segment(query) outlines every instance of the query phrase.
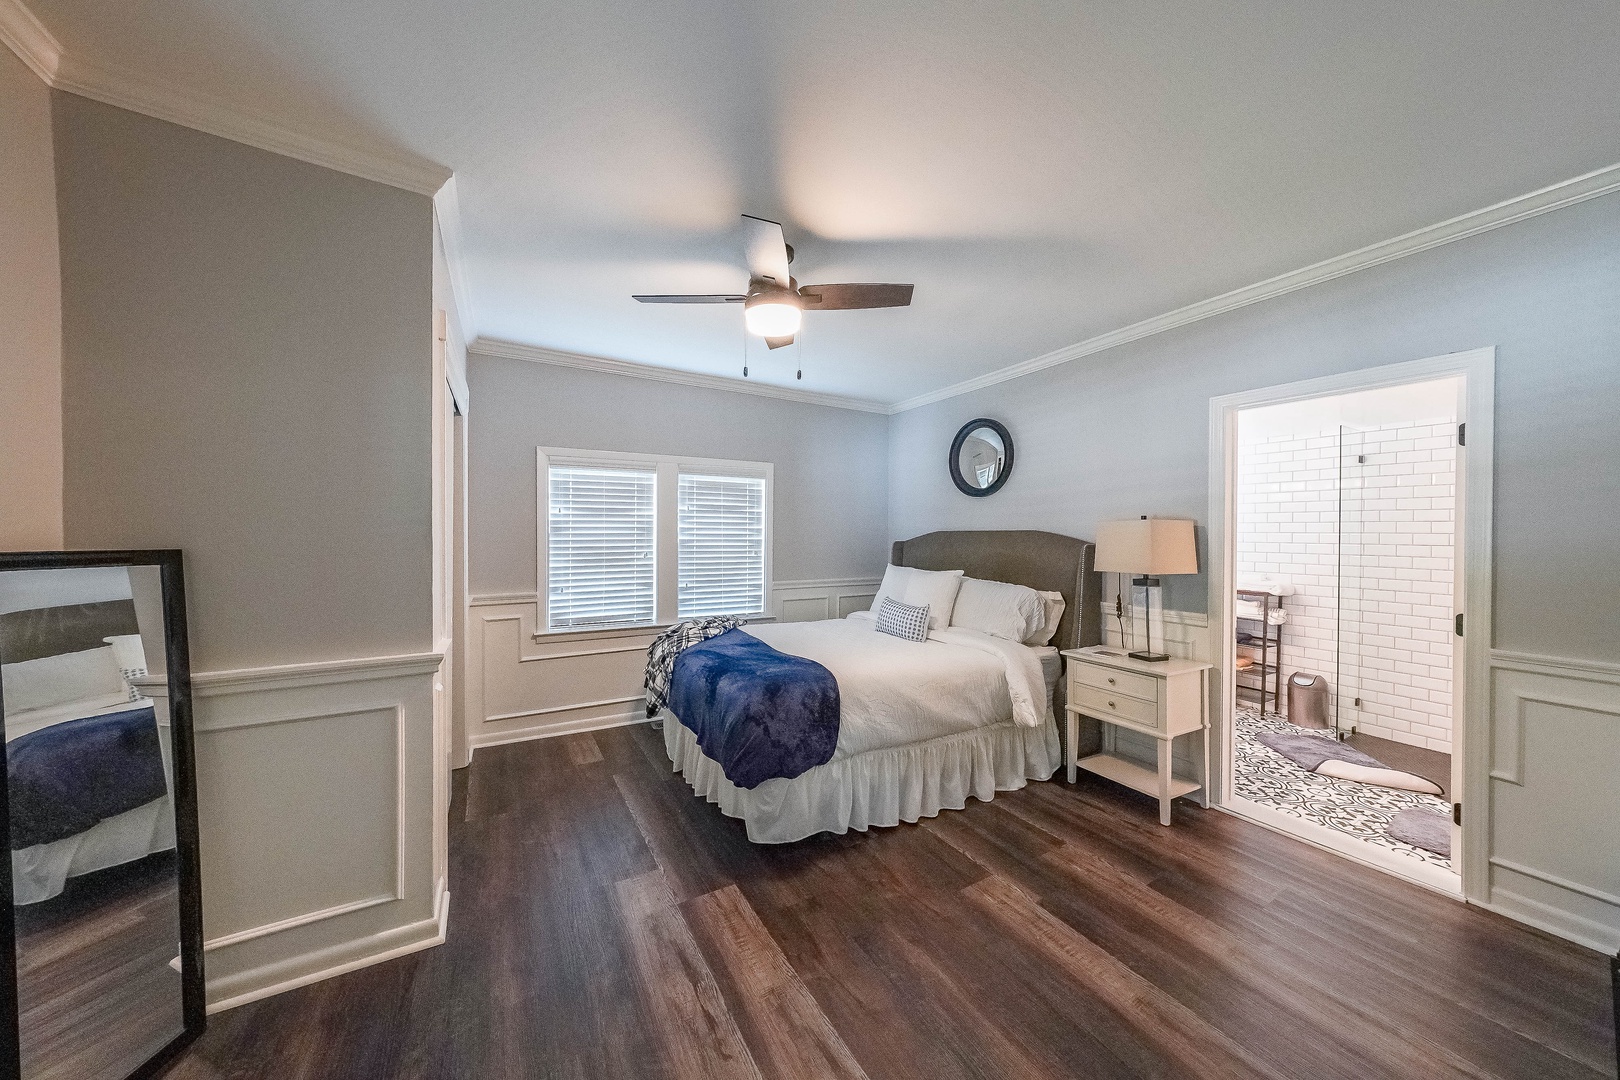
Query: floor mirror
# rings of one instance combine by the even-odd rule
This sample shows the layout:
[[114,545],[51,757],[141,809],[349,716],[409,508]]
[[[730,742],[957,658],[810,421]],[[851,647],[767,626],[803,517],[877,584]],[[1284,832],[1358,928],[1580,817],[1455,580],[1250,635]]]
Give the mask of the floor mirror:
[[2,886],[11,915],[0,932],[0,1075],[29,1080],[120,1080],[157,1076],[205,1026],[196,802],[185,594],[179,550],[0,554],[0,711],[5,725],[6,767],[0,810],[11,846],[11,872]]

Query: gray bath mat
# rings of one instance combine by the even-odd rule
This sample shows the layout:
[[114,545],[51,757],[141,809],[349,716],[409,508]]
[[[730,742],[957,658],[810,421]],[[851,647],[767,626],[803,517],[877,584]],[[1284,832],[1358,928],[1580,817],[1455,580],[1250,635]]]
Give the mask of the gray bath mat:
[[1339,760],[1369,768],[1385,769],[1389,767],[1370,756],[1341,743],[1336,738],[1305,734],[1285,733],[1264,733],[1256,736],[1257,740],[1305,770],[1313,772],[1326,760]]
[[1420,807],[1410,807],[1400,811],[1389,821],[1385,831],[1393,838],[1447,858],[1451,856],[1451,820],[1440,812]]

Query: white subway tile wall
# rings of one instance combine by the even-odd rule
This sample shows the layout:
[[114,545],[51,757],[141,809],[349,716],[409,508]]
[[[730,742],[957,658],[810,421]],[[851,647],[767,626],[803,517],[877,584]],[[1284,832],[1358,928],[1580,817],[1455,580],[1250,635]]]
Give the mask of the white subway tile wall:
[[1290,620],[1282,627],[1283,676],[1299,671],[1323,675],[1329,681],[1339,716],[1367,734],[1450,753],[1451,731],[1456,449],[1455,421],[1441,418],[1358,431],[1279,435],[1238,445],[1235,561],[1237,576],[1272,575],[1293,584],[1296,592],[1282,601]]

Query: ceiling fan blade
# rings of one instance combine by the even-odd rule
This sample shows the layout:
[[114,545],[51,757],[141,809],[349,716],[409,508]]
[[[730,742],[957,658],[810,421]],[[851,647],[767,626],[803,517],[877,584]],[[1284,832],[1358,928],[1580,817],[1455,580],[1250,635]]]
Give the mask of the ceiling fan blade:
[[742,214],[745,232],[744,249],[745,259],[751,278],[768,281],[783,289],[790,288],[789,255],[780,223]]
[[632,299],[646,304],[707,304],[744,303],[747,297],[741,295],[715,294],[678,294],[676,295],[633,295]]
[[845,283],[841,284],[807,285],[798,289],[805,310],[843,310],[910,306],[914,286],[909,284],[865,283]]
[[773,350],[779,348],[792,344],[794,340],[793,335],[788,336],[774,337],[768,337],[764,338],[769,348]]

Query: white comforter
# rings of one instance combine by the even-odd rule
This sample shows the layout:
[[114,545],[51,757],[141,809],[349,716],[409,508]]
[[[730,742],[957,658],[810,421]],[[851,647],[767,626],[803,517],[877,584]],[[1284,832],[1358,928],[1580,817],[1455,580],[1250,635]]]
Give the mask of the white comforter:
[[1039,654],[1033,648],[955,626],[931,632],[927,642],[912,642],[877,633],[870,613],[858,612],[843,620],[797,623],[749,625],[745,631],[779,651],[812,659],[828,668],[838,681],[841,705],[840,733],[833,760],[1011,721],[1032,728],[1050,719],[1050,697]]

